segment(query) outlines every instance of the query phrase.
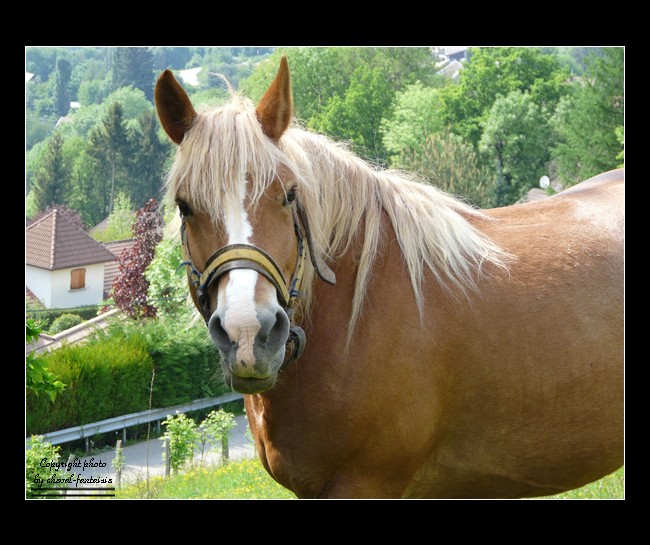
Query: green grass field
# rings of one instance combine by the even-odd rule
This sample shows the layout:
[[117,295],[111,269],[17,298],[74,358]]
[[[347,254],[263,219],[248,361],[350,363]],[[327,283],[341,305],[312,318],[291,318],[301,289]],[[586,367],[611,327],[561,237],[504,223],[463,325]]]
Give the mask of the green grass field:
[[[275,482],[266,472],[257,459],[248,459],[234,462],[222,467],[203,467],[193,468],[169,478],[156,477],[122,488],[116,492],[116,498],[121,499],[163,498],[186,499],[296,499],[295,495]],[[547,496],[542,499],[624,499],[624,467],[616,472],[600,480],[578,489],[554,496]]]
[[541,499],[625,499],[624,474],[624,467],[621,467],[619,470],[599,480],[578,489],[573,490],[557,495],[545,497]]
[[154,477],[116,491],[116,498],[121,499],[148,498],[205,499],[296,499],[295,495],[275,482],[264,469],[257,458],[232,462],[225,466],[192,468],[184,472],[166,479],[162,477]]

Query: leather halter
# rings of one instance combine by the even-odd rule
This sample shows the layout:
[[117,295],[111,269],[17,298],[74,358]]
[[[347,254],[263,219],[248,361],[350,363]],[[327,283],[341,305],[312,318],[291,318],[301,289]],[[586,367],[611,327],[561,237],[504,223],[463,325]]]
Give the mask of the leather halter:
[[290,329],[285,358],[283,366],[299,358],[303,353],[307,338],[302,328],[292,323],[293,311],[297,300],[302,294],[300,290],[302,282],[307,255],[309,253],[313,265],[318,275],[326,282],[335,285],[336,281],[335,274],[313,250],[313,244],[306,215],[300,203],[296,199],[292,212],[298,248],[298,257],[291,280],[288,285],[280,268],[271,256],[258,247],[247,244],[236,244],[224,246],[213,253],[206,262],[203,272],[199,271],[192,261],[186,231],[186,221],[184,217],[181,226],[181,244],[183,260],[180,266],[189,266],[188,278],[195,288],[199,305],[206,324],[211,316],[208,290],[211,284],[230,271],[238,269],[249,269],[257,272],[269,280],[276,288],[278,299],[289,319]]

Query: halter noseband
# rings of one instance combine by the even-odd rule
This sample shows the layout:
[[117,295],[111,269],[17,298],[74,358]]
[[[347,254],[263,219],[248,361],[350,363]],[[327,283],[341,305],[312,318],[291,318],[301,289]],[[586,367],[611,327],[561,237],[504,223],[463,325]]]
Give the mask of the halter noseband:
[[299,290],[301,286],[308,252],[318,275],[327,282],[333,285],[337,282],[333,271],[313,252],[313,244],[306,215],[300,203],[296,200],[292,212],[298,248],[298,258],[291,280],[288,285],[280,268],[271,256],[258,247],[247,244],[235,244],[222,247],[213,253],[206,262],[203,272],[198,271],[192,260],[187,239],[185,219],[181,223],[181,244],[183,260],[180,266],[189,266],[188,277],[195,289],[203,317],[207,325],[211,316],[208,290],[211,284],[230,271],[238,269],[249,269],[257,272],[269,280],[276,288],[278,299],[287,315],[290,323],[290,331],[287,343],[287,350],[283,366],[299,358],[304,350],[307,338],[301,327],[292,324],[293,311],[297,300],[302,294]]

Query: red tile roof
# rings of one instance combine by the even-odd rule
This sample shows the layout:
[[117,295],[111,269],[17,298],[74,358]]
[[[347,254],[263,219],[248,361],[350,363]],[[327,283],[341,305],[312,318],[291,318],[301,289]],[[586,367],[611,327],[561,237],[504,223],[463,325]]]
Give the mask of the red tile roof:
[[49,214],[28,226],[26,230],[26,264],[49,270],[57,270],[113,261],[116,257],[100,243],[91,238],[88,234],[68,220],[55,209]]

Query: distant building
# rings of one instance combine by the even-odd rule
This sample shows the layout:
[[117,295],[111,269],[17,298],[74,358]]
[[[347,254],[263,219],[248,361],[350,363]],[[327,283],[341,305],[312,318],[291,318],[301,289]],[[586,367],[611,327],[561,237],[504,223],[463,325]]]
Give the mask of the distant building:
[[444,51],[444,56],[450,61],[456,61],[461,62],[467,60],[468,46],[446,46],[442,48]]
[[184,83],[194,86],[199,86],[198,75],[202,71],[202,67],[197,67],[193,68],[179,71],[179,75]]
[[437,72],[439,74],[449,78],[455,81],[458,81],[460,76],[460,72],[464,66],[459,61],[453,60],[447,64]]
[[67,308],[99,304],[104,298],[105,264],[115,260],[115,255],[102,244],[91,238],[88,234],[65,218],[57,209],[27,227],[26,232],[26,288],[48,308]]
[[454,80],[454,81],[458,81],[464,64],[468,58],[468,47],[464,46],[444,46],[442,47],[433,48],[433,53],[437,55],[440,61],[438,65],[439,69],[437,73]]

